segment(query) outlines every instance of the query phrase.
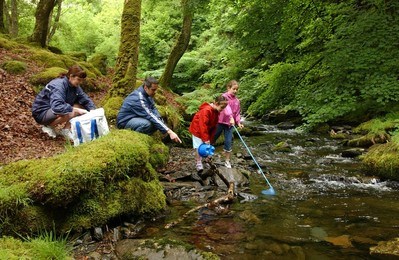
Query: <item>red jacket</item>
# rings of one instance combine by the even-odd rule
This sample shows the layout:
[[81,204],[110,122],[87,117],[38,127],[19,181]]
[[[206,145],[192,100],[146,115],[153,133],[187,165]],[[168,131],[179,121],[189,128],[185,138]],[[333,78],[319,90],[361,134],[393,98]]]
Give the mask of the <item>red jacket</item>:
[[194,117],[190,125],[189,130],[193,135],[199,138],[204,142],[211,141],[211,137],[213,137],[215,133],[218,120],[219,112],[215,109],[208,103],[203,103],[200,107],[198,112],[194,116]]

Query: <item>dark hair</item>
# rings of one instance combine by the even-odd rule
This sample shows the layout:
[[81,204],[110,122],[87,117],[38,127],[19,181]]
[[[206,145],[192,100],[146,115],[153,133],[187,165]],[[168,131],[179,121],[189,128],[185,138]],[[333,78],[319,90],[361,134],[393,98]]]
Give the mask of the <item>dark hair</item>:
[[238,82],[236,80],[232,80],[228,82],[226,86],[228,88],[226,89],[230,89],[233,85],[238,85]]
[[223,95],[220,95],[215,98],[215,103],[218,104],[222,104],[226,103],[227,105],[228,101]]
[[72,76],[78,76],[80,78],[86,78],[87,76],[86,72],[79,66],[78,65],[75,65],[71,66],[66,74],[64,73],[63,73],[59,76],[67,76],[69,79]]
[[151,84],[159,84],[158,80],[157,80],[153,77],[148,77],[146,78],[145,78],[144,82],[144,86],[147,86],[145,87],[149,88],[153,85]]

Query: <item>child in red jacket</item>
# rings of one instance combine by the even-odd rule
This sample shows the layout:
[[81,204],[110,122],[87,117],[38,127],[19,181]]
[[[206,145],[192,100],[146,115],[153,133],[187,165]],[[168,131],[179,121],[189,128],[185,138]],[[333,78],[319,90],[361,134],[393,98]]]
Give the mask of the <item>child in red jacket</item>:
[[203,103],[200,107],[198,112],[194,116],[189,128],[189,130],[192,134],[193,144],[193,148],[197,150],[195,155],[196,161],[196,168],[198,172],[202,172],[203,168],[201,157],[198,152],[198,148],[202,143],[211,144],[211,139],[215,133],[218,121],[219,113],[227,106],[228,102],[226,98],[222,95],[217,97],[213,103]]

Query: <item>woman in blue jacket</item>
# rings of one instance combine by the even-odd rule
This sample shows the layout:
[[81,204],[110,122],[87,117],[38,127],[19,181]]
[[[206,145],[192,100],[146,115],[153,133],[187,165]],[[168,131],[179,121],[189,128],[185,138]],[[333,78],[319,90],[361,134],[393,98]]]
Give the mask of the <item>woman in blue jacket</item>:
[[70,67],[66,74],[61,74],[59,78],[54,79],[48,83],[40,93],[35,98],[32,108],[32,115],[37,123],[43,125],[42,130],[50,136],[55,138],[57,134],[54,128],[58,125],[64,124],[60,133],[62,135],[68,138],[71,138],[70,125],[69,120],[74,117],[87,113],[87,112],[96,108],[93,102],[79,85],[83,82],[87,75],[83,69],[77,65]]

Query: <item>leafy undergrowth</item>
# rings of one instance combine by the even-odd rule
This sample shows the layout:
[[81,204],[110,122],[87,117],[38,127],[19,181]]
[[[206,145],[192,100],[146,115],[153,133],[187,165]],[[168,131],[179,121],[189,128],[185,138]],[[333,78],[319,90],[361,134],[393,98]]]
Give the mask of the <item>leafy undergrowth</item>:
[[[12,74],[8,73],[3,70],[0,71],[0,130],[0,165],[23,159],[28,159],[48,157],[63,152],[67,143],[63,137],[58,137],[54,139],[41,131],[41,126],[37,124],[31,115],[31,107],[36,95],[34,88],[29,80],[33,75],[43,70],[45,68],[26,58],[30,55],[21,51],[15,53],[6,49],[0,48],[0,64],[2,64],[7,60],[23,60],[27,65],[26,72],[18,74]],[[106,90],[98,92],[88,93],[98,107],[103,96],[104,97]],[[110,86],[109,80],[105,78],[103,84]]]

